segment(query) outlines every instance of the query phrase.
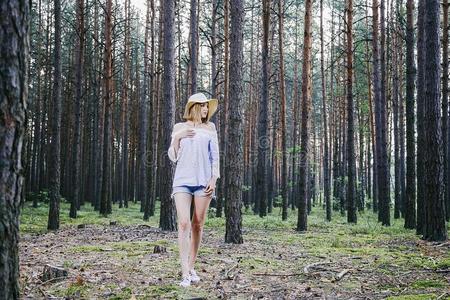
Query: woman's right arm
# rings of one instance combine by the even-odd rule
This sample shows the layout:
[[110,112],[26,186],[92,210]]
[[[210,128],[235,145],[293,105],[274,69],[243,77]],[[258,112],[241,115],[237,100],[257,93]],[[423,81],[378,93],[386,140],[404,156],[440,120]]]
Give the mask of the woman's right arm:
[[183,123],[178,123],[174,125],[171,136],[171,144],[168,150],[168,154],[169,158],[172,162],[176,163],[180,157],[182,150],[180,146],[180,141],[182,138],[189,137],[193,137],[195,134],[194,130],[190,129],[184,128]]
[[175,124],[172,131],[171,138],[171,142],[170,146],[168,150],[168,155],[170,160],[175,163],[177,162],[179,158],[180,142],[179,134],[180,128],[179,124]]

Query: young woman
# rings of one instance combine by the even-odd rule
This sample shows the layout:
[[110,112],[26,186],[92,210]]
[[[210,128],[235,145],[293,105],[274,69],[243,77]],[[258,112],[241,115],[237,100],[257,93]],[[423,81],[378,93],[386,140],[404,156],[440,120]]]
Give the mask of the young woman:
[[[220,177],[219,168],[219,151],[217,133],[215,125],[209,120],[216,111],[218,103],[216,99],[207,99],[205,95],[200,92],[191,96],[186,104],[183,118],[188,121],[175,124],[172,133],[172,139],[168,154],[170,160],[176,164],[176,168],[173,181],[173,190],[171,196],[175,201],[178,219],[178,241],[182,272],[181,286],[186,287],[201,280],[194,269],[194,265],[201,241],[206,214],[211,200],[215,196],[216,180]],[[194,203],[194,212],[191,222],[190,211],[192,199]]]

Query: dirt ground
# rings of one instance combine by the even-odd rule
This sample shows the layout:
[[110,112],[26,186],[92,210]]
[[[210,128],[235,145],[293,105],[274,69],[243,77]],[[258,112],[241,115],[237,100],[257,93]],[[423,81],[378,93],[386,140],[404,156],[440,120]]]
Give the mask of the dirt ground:
[[[168,232],[146,225],[87,225],[79,229],[75,226],[68,226],[58,231],[41,234],[22,234],[20,245],[20,260],[21,286],[24,299],[386,299],[450,299],[450,243],[429,243],[393,235],[388,238],[374,238],[370,234],[347,231],[337,234],[328,227],[317,227],[304,234],[297,233],[294,229],[244,229],[244,245],[224,244],[224,231],[220,228],[205,228],[196,268],[202,280],[197,284],[185,289],[178,286],[180,277],[177,238],[177,232]],[[44,282],[39,278],[46,264],[64,267],[68,272],[68,277]],[[167,252],[153,253],[155,245],[163,246]]]

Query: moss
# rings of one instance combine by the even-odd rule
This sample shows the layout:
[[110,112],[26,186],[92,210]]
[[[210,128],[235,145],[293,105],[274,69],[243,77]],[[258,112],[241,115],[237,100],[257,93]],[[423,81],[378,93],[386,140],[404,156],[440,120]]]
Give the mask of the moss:
[[437,296],[434,294],[421,294],[419,295],[410,295],[392,296],[387,298],[387,300],[426,300],[437,299]]
[[442,281],[438,280],[418,280],[412,283],[412,287],[415,289],[437,288],[445,288],[445,287],[449,288],[449,285],[446,283]]
[[117,294],[109,298],[111,300],[120,300],[124,299],[128,300],[133,294],[132,289],[129,287],[125,287]]
[[[77,214],[77,218],[73,219],[69,217],[70,203],[62,201],[60,205],[60,229],[69,226],[76,226],[80,224],[103,225],[109,225],[110,221],[115,221],[121,225],[133,225],[146,224],[155,227],[159,227],[159,202],[157,202],[155,211],[158,213],[151,217],[149,221],[143,221],[139,203],[130,202],[128,208],[119,208],[117,204],[113,204],[112,211],[114,212],[105,218],[100,216],[98,211],[95,211],[93,207],[88,203],[87,203],[81,207]],[[23,207],[20,217],[20,229],[21,233],[40,234],[47,232],[48,204],[44,203],[39,203],[37,208],[33,208],[31,202],[26,202]]]
[[450,257],[446,257],[448,258],[445,258],[439,261],[438,262],[435,267],[437,269],[450,269]]

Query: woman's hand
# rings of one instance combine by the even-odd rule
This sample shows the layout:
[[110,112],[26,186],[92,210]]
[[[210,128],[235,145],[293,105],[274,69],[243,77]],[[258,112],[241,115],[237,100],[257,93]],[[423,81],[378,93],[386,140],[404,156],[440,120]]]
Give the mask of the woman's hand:
[[207,196],[211,196],[216,188],[216,178],[212,177],[214,178],[211,178],[209,182],[208,183],[208,184],[204,190]]
[[192,129],[185,129],[183,130],[177,134],[177,139],[180,140],[183,138],[189,138],[194,137],[195,133],[196,132]]

